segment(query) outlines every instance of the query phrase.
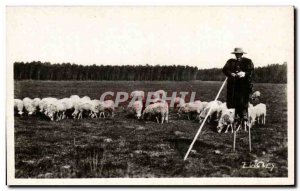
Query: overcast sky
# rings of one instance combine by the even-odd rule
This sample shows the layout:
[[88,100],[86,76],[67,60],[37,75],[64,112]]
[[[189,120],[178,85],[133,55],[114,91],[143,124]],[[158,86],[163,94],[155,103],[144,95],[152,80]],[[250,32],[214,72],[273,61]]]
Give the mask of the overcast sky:
[[34,60],[47,61],[55,63],[69,62],[79,64],[130,65],[142,64],[188,65],[203,68],[222,67],[228,59],[235,55],[230,54],[235,47],[241,47],[247,52],[245,56],[252,59],[256,67],[274,63],[293,62],[293,7],[274,7],[270,8],[256,7],[235,7],[231,8],[225,7],[124,7],[39,7],[8,7],[7,12],[7,61],[11,63],[18,61],[30,62]]

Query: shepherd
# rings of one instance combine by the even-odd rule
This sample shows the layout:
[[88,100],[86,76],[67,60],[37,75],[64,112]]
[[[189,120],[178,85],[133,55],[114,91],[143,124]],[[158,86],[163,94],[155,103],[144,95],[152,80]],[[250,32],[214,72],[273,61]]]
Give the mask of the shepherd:
[[239,124],[243,124],[248,121],[248,106],[253,87],[252,80],[252,75],[254,68],[252,60],[242,56],[247,53],[241,48],[235,48],[233,54],[235,54],[236,59],[229,59],[223,68],[223,73],[228,77],[227,90],[227,107],[235,109],[235,119]]

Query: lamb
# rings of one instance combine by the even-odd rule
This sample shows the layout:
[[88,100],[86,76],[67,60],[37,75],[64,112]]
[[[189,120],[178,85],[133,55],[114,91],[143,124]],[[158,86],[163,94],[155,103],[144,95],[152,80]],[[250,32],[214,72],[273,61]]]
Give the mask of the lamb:
[[233,128],[235,116],[235,109],[225,109],[225,107],[222,111],[222,114],[218,123],[217,129],[219,134],[226,125],[227,127],[227,128],[225,132],[226,133],[227,133],[229,128],[231,128],[231,132],[233,133]]
[[56,98],[50,97],[45,97],[47,98],[43,98],[40,102],[39,100],[39,106],[38,106],[40,110],[40,112],[45,112],[43,113],[47,114],[47,105],[48,107],[49,103],[56,102],[57,100]]
[[145,109],[142,115],[142,119],[144,119],[145,115],[154,115],[156,117],[157,123],[159,123],[159,119],[158,119],[157,115],[161,115],[161,122],[163,125],[164,119],[168,124],[169,107],[167,103],[165,102],[159,102],[161,103],[156,103],[148,105]]
[[73,118],[79,117],[78,118],[78,119],[83,117],[82,116],[82,115],[84,111],[91,111],[90,108],[92,105],[90,97],[86,96],[85,96],[81,98],[78,98],[80,97],[76,95],[72,95],[70,98],[73,103],[74,111],[72,114]]
[[103,109],[101,109],[102,107],[102,102],[99,100],[93,99],[95,100],[91,100],[90,114],[88,115],[91,116],[93,119],[94,117],[98,118],[97,114]]
[[63,110],[62,113],[63,111],[61,118],[62,116],[62,120],[63,119],[67,116],[65,115],[67,111],[72,111],[74,108],[74,103],[72,99],[70,98],[65,98],[58,100],[58,101],[62,103],[64,107],[63,106]]
[[131,92],[130,97],[130,98],[134,98],[139,100],[143,100],[145,96],[145,92],[143,91],[136,91],[138,90]]
[[194,101],[196,102],[192,102],[184,104],[183,106],[179,108],[178,113],[179,116],[183,113],[187,114],[189,121],[190,119],[190,114],[193,113],[197,113],[198,116],[202,111],[203,111],[205,103],[204,104],[200,101]]
[[250,106],[248,109],[248,115],[249,121],[253,126],[255,123],[257,118],[257,120],[258,124],[262,124],[265,125],[266,109],[266,105],[262,103],[259,104],[255,106]]
[[114,117],[114,113],[115,107],[114,101],[110,100],[108,100],[104,101],[101,105],[102,107],[100,108],[103,108],[100,113],[100,118],[102,113],[104,117],[105,119],[105,112],[111,113],[110,114],[112,118]]
[[143,105],[142,101],[135,101],[132,105],[128,107],[130,111],[131,111],[135,114],[138,119],[140,119],[140,118],[142,114]]
[[33,102],[33,100],[27,97],[23,99],[23,104],[26,112],[27,110],[28,114],[28,115],[32,115],[36,110],[36,107],[34,107]]
[[50,102],[49,103],[47,106],[46,113],[49,118],[53,121],[55,118],[56,115],[56,121],[63,119],[65,116],[65,112],[67,109],[66,105],[64,104],[64,100],[63,99],[59,100]]
[[91,113],[89,114],[91,117],[91,114],[100,112],[99,111],[99,106],[100,102],[99,100],[99,104],[94,101],[87,99],[89,98],[83,97],[85,98],[82,98],[77,102],[74,104],[74,111],[72,115],[75,119],[77,117],[78,119],[82,118],[83,113],[84,111],[88,111]]
[[34,98],[33,101],[33,106],[37,109],[39,106],[39,104],[41,100],[40,98]]
[[21,115],[23,114],[23,110],[24,106],[23,101],[19,99],[14,99],[14,106],[15,112],[16,110],[18,114]]
[[202,112],[199,115],[199,123],[203,123],[202,122],[208,113],[211,108],[211,111],[208,117],[208,121],[209,123],[211,119],[214,114],[218,115],[218,114],[220,111],[220,101],[213,101],[209,102]]

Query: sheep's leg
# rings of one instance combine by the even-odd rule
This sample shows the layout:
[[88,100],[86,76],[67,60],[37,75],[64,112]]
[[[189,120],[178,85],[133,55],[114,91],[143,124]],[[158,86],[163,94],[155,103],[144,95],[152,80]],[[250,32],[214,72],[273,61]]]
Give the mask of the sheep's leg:
[[60,119],[59,113],[57,111],[56,116],[56,121],[59,121]]
[[89,117],[93,118],[94,116],[93,112],[92,111],[89,113]]
[[231,133],[233,133],[233,126],[234,125],[230,124],[231,129]]
[[225,132],[226,133],[227,133],[229,128],[229,126],[228,124]]
[[199,115],[197,111],[197,114],[195,120],[198,120],[199,119]]
[[242,120],[241,119],[240,126],[243,127],[244,125],[244,131],[247,132],[247,130],[246,121]]
[[[237,126],[237,128],[236,131],[239,131],[241,126],[241,124],[237,124],[235,123],[235,126]],[[238,126],[237,126],[238,125]]]
[[163,124],[164,119],[164,115],[162,115],[161,118],[161,124]]
[[265,126],[265,119],[266,115],[264,115],[263,118],[263,123]]
[[77,114],[76,109],[72,114],[73,118],[75,119],[76,118],[78,113]]
[[190,113],[187,114],[188,120],[190,120]]
[[165,119],[168,124],[168,114],[167,112]]
[[114,118],[114,112],[112,110],[111,114],[111,118]]
[[157,123],[159,123],[159,120],[157,116],[156,117]]

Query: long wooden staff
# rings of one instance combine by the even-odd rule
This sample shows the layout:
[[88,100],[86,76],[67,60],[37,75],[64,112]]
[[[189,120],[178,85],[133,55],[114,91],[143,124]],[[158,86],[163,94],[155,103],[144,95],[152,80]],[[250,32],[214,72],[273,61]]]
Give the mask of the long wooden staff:
[[[190,146],[184,158],[184,160],[186,160],[192,148],[200,133],[209,115],[211,111],[212,107],[211,106],[206,116],[200,126],[197,133],[194,138],[193,141]],[[226,83],[227,79],[227,76],[223,83],[214,101],[216,101],[218,98],[223,88]]]

